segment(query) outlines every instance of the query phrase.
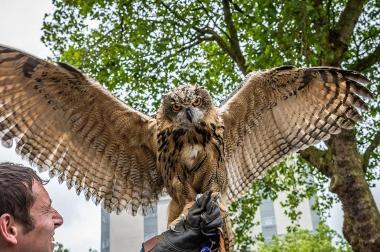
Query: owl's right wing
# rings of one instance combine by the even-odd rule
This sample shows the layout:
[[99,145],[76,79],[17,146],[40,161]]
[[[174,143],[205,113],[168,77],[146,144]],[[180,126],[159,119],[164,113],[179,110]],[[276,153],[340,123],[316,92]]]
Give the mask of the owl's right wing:
[[59,182],[66,181],[68,188],[75,187],[78,194],[84,190],[87,199],[91,198],[97,203],[102,202],[106,210],[119,212],[125,209],[131,210],[134,215],[140,207],[144,211],[157,201],[164,185],[156,167],[156,125],[155,120],[133,109],[117,99],[101,86],[71,67],[61,63],[53,64],[16,50],[0,46],[0,135],[3,145],[10,147],[15,140],[17,152],[41,170],[49,170],[50,176],[58,176]]
[[327,139],[333,134],[339,133],[341,129],[350,129],[361,117],[357,109],[366,109],[366,105],[358,96],[371,97],[371,93],[361,85],[369,81],[359,73],[330,67],[298,68],[288,66],[249,74],[241,86],[221,108],[221,113],[225,126],[224,140],[225,146],[225,161],[229,180],[227,195],[230,202],[235,201],[250,188],[253,181],[269,168],[281,160],[286,155]]

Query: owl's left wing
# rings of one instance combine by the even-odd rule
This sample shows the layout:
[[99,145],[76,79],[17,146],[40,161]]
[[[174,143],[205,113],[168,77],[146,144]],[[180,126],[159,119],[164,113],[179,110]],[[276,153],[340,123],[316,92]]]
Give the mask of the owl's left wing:
[[361,117],[357,109],[364,110],[368,107],[359,96],[372,97],[370,92],[360,84],[368,83],[367,79],[359,73],[330,67],[300,68],[286,66],[262,72],[254,72],[248,75],[240,87],[219,110],[224,121],[225,127],[225,159],[229,182],[227,191],[228,199],[231,203],[249,189],[254,179],[261,175],[264,171],[282,159],[285,155],[307,147],[329,138],[331,134],[338,134],[342,129],[350,129]]
[[157,201],[164,185],[156,166],[156,124],[154,119],[135,110],[117,99],[100,85],[70,66],[61,63],[55,64],[42,60],[22,52],[0,45],[0,137],[3,144],[9,147],[15,142],[17,152],[42,170],[49,170],[50,176],[57,176],[60,181],[66,181],[68,188],[75,187],[79,194],[83,190],[87,199],[91,198],[97,203],[102,202],[106,210],[118,212],[127,209],[135,213],[139,209],[146,210]]

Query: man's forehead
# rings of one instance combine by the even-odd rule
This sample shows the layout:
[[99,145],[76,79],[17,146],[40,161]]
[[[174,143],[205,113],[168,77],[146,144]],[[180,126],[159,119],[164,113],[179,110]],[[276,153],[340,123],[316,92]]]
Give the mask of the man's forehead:
[[36,201],[34,202],[40,201],[44,202],[51,203],[51,201],[50,197],[48,193],[42,184],[38,181],[35,181],[34,179],[32,187],[32,191],[35,197],[36,197]]

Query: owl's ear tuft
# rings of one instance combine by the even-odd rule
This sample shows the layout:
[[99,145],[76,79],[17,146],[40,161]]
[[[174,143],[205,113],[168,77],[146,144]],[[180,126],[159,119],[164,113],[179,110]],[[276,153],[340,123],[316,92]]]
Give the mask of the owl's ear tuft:
[[166,95],[163,95],[161,101],[163,102],[167,100],[168,98],[168,94],[164,94]]
[[206,90],[207,92],[207,89],[202,85],[195,84],[194,86],[196,90]]
[[161,103],[162,104],[168,103],[170,100],[170,95],[166,94],[162,96]]

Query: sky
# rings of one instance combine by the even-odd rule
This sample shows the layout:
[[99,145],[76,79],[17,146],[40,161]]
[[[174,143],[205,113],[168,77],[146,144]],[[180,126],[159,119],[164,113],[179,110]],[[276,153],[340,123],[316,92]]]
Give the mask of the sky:
[[[82,194],[79,198],[74,190],[69,191],[65,184],[59,184],[57,179],[53,179],[47,184],[47,189],[53,202],[53,206],[60,212],[64,219],[64,225],[60,228],[56,230],[55,240],[64,244],[64,247],[70,249],[70,252],[86,252],[91,248],[100,251],[100,206],[96,207],[94,203],[86,201]],[[50,0],[0,0],[0,44],[7,45],[25,51],[41,58],[45,58],[52,55],[50,51],[43,44],[40,40],[42,34],[41,30],[43,18],[45,13],[52,12],[53,8]],[[0,162],[7,161],[28,165],[28,163],[20,159],[15,153],[14,149],[6,149],[0,145]],[[48,179],[47,174],[39,173],[43,178]]]
[[[62,243],[72,252],[87,252],[89,248],[100,250],[100,206],[96,207],[94,203],[86,201],[83,196],[77,196],[73,190],[69,191],[65,184],[59,184],[56,179],[52,179],[47,185],[47,189],[53,201],[53,205],[63,216],[65,222],[63,226],[56,231],[55,240]],[[42,58],[48,57],[52,53],[40,42],[42,22],[45,13],[49,13],[53,11],[53,7],[50,0],[1,0],[0,15],[0,44],[8,45],[12,47],[17,48]],[[329,225],[340,233],[342,228],[343,219],[343,215],[340,204],[336,204],[331,211],[331,216],[328,220]],[[29,164],[20,159],[15,153],[14,149],[6,149],[0,145],[0,161],[9,161],[17,163]],[[380,205],[380,183],[377,183],[377,188],[371,190],[379,207]],[[47,174],[39,174],[44,178],[48,178]]]

